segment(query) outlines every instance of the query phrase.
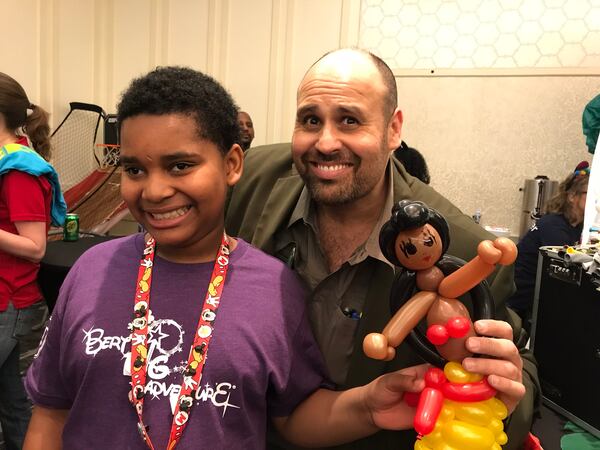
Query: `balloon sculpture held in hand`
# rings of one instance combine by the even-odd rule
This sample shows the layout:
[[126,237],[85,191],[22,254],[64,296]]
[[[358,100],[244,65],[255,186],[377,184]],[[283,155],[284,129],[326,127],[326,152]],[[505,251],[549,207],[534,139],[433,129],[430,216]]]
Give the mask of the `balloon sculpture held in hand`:
[[[517,251],[514,243],[506,238],[499,238],[494,241],[482,241],[478,247],[478,255],[468,263],[449,255],[444,255],[449,246],[449,229],[446,220],[435,210],[418,201],[403,200],[394,206],[391,219],[385,224],[380,233],[380,246],[387,259],[394,264],[406,268],[392,286],[391,303],[393,317],[381,333],[372,333],[366,336],[363,345],[365,353],[373,359],[392,360],[396,349],[406,337],[426,361],[434,365],[425,375],[425,389],[418,395],[405,394],[405,400],[417,406],[414,426],[419,435],[414,448],[418,450],[458,449],[463,450],[500,450],[507,440],[502,421],[507,415],[507,407],[495,397],[496,392],[482,375],[466,371],[461,364],[463,359],[472,355],[465,347],[465,340],[475,334],[469,311],[457,298],[468,292],[472,298],[474,319],[492,319],[494,315],[493,301],[485,278],[493,272],[496,264],[509,265],[515,260]],[[426,316],[428,328],[425,336],[416,326]]]

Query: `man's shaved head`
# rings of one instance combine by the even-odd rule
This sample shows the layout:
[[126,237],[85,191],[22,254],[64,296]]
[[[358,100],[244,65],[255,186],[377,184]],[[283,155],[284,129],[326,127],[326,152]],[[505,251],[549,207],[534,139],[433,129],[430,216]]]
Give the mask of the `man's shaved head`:
[[[372,65],[375,70],[379,73],[383,86],[383,111],[386,118],[390,117],[397,107],[397,89],[394,75],[388,65],[380,58],[372,53],[365,50],[352,48],[345,48],[331,51],[326,53],[313,64],[308,70],[304,76],[305,79],[311,73],[333,67],[338,73],[347,73],[349,77],[355,74],[355,69],[357,65],[366,61]],[[303,82],[300,82],[299,90],[303,87]]]

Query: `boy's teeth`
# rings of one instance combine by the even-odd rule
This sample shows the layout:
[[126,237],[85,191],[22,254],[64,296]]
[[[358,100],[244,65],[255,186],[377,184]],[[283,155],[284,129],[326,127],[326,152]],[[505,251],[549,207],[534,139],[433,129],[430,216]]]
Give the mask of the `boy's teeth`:
[[162,214],[153,213],[151,214],[153,218],[159,220],[166,219],[170,219],[178,217],[186,213],[189,208],[188,207],[184,207],[178,209],[174,211],[171,211],[167,213],[160,213]]

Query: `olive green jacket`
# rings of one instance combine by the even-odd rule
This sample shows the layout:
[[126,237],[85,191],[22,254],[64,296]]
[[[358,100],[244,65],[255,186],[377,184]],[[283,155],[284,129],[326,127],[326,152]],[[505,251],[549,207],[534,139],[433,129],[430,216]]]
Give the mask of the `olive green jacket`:
[[[286,227],[304,185],[292,163],[289,143],[255,147],[246,152],[243,177],[230,194],[226,218],[226,231],[233,236],[238,236],[273,255],[275,243],[273,239],[277,231]],[[387,362],[377,361],[367,358],[362,351],[362,341],[366,334],[381,331],[390,319],[389,297],[394,275],[392,268],[378,271],[373,276],[358,330],[346,385],[339,388],[348,388],[366,384],[383,373],[423,362],[407,344],[399,346],[395,361]],[[407,198],[420,200],[439,211],[448,221],[450,228],[451,244],[447,253],[469,261],[475,256],[479,241],[495,238],[487,232],[432,188],[407,174],[399,162],[392,158],[394,184],[393,189],[395,202]],[[518,449],[529,431],[534,410],[537,406],[540,395],[536,364],[532,354],[523,348],[525,344],[518,317],[504,306],[505,299],[511,295],[514,289],[512,267],[500,269],[489,278],[496,306],[496,317],[512,324],[524,363],[524,383],[528,393],[508,420],[507,431],[509,442],[503,449]],[[335,448],[354,449],[387,449],[402,450],[412,448],[415,436],[412,431],[396,432],[381,431],[374,436]],[[274,445],[268,448],[279,448]]]

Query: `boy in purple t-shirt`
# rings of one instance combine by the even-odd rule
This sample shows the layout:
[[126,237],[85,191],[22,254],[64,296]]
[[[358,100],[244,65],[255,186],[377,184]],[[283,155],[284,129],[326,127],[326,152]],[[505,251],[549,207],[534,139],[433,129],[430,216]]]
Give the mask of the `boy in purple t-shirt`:
[[303,446],[328,446],[357,439],[383,428],[410,428],[414,411],[402,401],[403,392],[421,390],[423,366],[384,376],[366,386],[341,392],[327,390],[320,356],[306,319],[303,288],[295,275],[279,261],[224,233],[224,207],[228,190],[242,174],[243,153],[238,143],[237,108],[229,95],[214,79],[187,68],[161,67],[132,82],[117,108],[121,134],[122,195],[131,212],[149,233],[126,237],[96,246],[82,256],[70,272],[25,383],[35,406],[24,449],[64,449],[223,448],[264,449],[268,418],[286,439]]

